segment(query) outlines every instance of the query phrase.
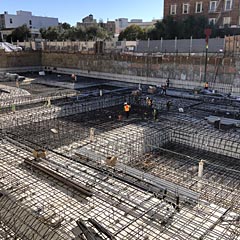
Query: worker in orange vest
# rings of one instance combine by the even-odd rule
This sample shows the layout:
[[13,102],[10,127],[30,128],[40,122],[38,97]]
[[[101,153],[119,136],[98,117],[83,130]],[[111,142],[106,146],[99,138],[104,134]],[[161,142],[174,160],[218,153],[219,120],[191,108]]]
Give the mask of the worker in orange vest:
[[124,106],[124,111],[126,115],[126,118],[130,117],[129,116],[129,114],[131,106],[127,103],[125,103]]
[[206,82],[204,86],[205,89],[207,90],[209,86],[208,82]]

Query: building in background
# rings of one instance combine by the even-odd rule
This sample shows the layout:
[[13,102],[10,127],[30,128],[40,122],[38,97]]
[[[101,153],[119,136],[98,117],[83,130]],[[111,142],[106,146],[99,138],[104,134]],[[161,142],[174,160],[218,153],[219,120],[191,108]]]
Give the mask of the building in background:
[[129,23],[128,18],[120,18],[115,20],[116,30],[116,34],[120,34],[121,31],[125,30],[128,26],[135,25],[139,26],[144,29],[144,28],[153,27],[154,25],[158,20],[153,20],[149,22],[143,22],[143,20],[141,19],[134,19],[130,20],[130,22]]
[[115,21],[107,21],[107,23],[103,23],[102,26],[104,28],[110,33],[114,36],[116,32],[116,26]]
[[32,12],[26,11],[18,11],[17,10],[16,15],[12,14],[8,14],[8,12],[4,12],[4,14],[0,14],[0,30],[1,38],[6,41],[7,36],[11,34],[13,30],[23,25],[26,25],[30,30],[32,39],[33,38],[38,38],[40,35],[40,31],[38,31],[42,28],[46,28],[51,27],[58,26],[59,22],[58,23],[58,18],[46,17],[36,16],[32,15]]
[[98,23],[94,18],[92,14],[90,14],[90,15],[83,18],[82,21],[83,22],[77,22],[77,27],[81,27],[85,28],[93,26],[99,26],[105,29],[114,36],[117,37],[120,33],[120,32],[124,30],[129,26],[133,25],[137,25],[141,27],[142,28],[147,28],[153,26],[157,21],[158,20],[153,20],[150,22],[143,22],[143,20],[141,19],[132,19],[129,23],[128,18],[119,18],[114,21],[110,21],[108,20],[105,24],[101,19]]
[[234,28],[239,27],[240,23],[240,2],[232,0],[201,0],[203,1],[197,0],[164,0],[164,17],[171,16],[177,19],[185,19],[186,17],[191,15],[196,16],[204,16],[208,19],[209,23],[213,23],[220,27],[228,26]]
[[128,27],[128,18],[119,18],[115,20],[116,30],[115,34],[116,33],[117,34],[121,34],[119,33]]
[[32,12],[26,11],[18,11],[17,10],[16,15],[12,14],[8,14],[8,12],[4,12],[4,14],[0,14],[0,30],[3,29],[14,29],[21,26],[25,24],[30,29],[35,29],[46,28],[54,26],[58,26],[59,22],[58,23],[58,18],[46,17],[36,16],[32,15]]
[[88,27],[97,26],[97,22],[96,19],[94,19],[92,14],[90,14],[90,15],[83,18],[82,21],[83,22],[77,22],[77,27],[82,27],[86,28]]
[[113,35],[114,35],[116,30],[116,26],[115,21],[108,21],[105,23],[101,20],[100,19],[98,23],[96,19],[95,20],[92,14],[90,14],[90,15],[83,18],[82,21],[83,22],[77,22],[77,27],[81,27],[86,28],[95,26],[99,26],[105,29],[110,33]]
[[144,29],[145,28],[153,27],[154,25],[157,21],[162,21],[159,19],[155,19],[157,20],[153,19],[152,21],[148,22],[143,22],[143,20],[141,19],[132,19],[128,24],[128,26],[135,25],[136,25]]

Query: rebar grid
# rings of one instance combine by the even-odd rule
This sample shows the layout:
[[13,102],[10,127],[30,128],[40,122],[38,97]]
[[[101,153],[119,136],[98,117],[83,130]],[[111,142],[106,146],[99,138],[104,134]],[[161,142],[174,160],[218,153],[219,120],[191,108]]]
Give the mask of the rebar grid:
[[[19,212],[18,217],[27,227],[35,228],[34,224],[21,219],[27,215],[25,213],[27,210],[29,215],[35,215],[31,219],[35,217],[37,222],[39,221],[51,228],[51,232],[59,235],[59,239],[69,239],[72,235],[71,231],[76,224],[76,220],[80,217],[84,219],[91,217],[96,219],[110,231],[117,236],[126,235],[128,239],[132,235],[131,226],[134,225],[134,230],[137,236],[132,236],[133,239],[141,239],[141,230],[139,224],[134,222],[140,221],[148,225],[151,221],[152,227],[148,226],[148,231],[144,229],[144,233],[149,235],[151,239],[157,239],[157,229],[160,228],[159,222],[167,218],[168,214],[174,213],[174,209],[167,203],[161,200],[156,199],[152,195],[123,183],[103,174],[95,172],[91,169],[76,163],[53,153],[49,154],[48,160],[40,163],[43,166],[54,169],[57,167],[59,173],[68,178],[72,178],[76,181],[83,182],[94,189],[94,196],[86,199],[69,189],[65,189],[64,185],[34,171],[30,169],[28,171],[22,164],[24,158],[32,156],[26,152],[22,153],[16,158],[17,150],[15,146],[9,143],[3,143],[1,149],[1,159],[13,159],[8,167],[5,161],[1,162],[1,188],[6,195],[1,198],[2,208],[2,218],[7,221],[6,215],[14,219],[12,211]],[[51,237],[45,236],[48,239],[54,239],[51,234]],[[6,204],[11,204],[8,209]],[[15,224],[19,225],[17,219]],[[6,222],[7,225],[13,222]],[[29,236],[26,230],[27,235],[23,237]],[[15,226],[11,225],[12,229]],[[161,209],[156,210],[157,207]]]
[[[52,120],[43,121],[45,112],[41,116],[34,117],[35,121],[22,121],[22,112],[19,116],[20,123],[15,124],[15,128],[6,129],[8,138],[17,140],[16,144],[8,142],[3,142],[0,155],[3,160],[0,165],[1,187],[5,192],[6,206],[13,206],[17,209],[18,217],[23,220],[24,224],[31,228],[25,214],[26,208],[30,215],[37,214],[41,216],[50,228],[54,227],[54,233],[61,235],[62,239],[67,239],[74,236],[72,231],[76,226],[76,220],[82,217],[89,227],[88,218],[96,219],[118,239],[210,239],[214,238],[225,239],[238,239],[240,230],[238,225],[239,209],[239,165],[233,166],[239,155],[239,133],[222,133],[210,126],[198,116],[192,119],[190,114],[163,113],[158,122],[151,121],[152,115],[145,120],[142,115],[148,108],[140,108],[130,119],[123,121],[117,120],[117,115],[122,112],[121,107],[126,97],[117,98],[105,98],[103,102],[91,101],[88,105],[83,102],[65,108],[65,113],[54,115]],[[140,178],[144,179],[144,172],[150,173],[161,178],[201,193],[199,204],[195,206],[181,203],[178,210],[167,200],[155,198],[152,194],[114,177],[108,171],[102,172],[102,166],[106,167],[105,162],[107,156],[117,156],[118,160],[116,170],[130,166],[141,170]],[[27,169],[23,162],[25,158],[32,158],[27,147],[35,148],[40,146],[49,149],[47,160],[41,160],[39,164],[60,174],[66,178],[84,184],[93,190],[93,197],[87,199],[72,189],[68,189],[64,184],[34,169]],[[13,215],[9,207],[2,217],[18,235],[20,231],[10,220],[9,216]],[[197,177],[198,161],[205,160],[204,176],[200,181]],[[90,141],[89,132],[91,127],[96,128],[94,140]],[[95,168],[88,167],[83,161],[91,161]],[[76,161],[76,154],[80,156],[82,163]],[[159,101],[159,109],[164,109],[164,104]],[[194,104],[186,101],[186,106],[190,107]],[[198,189],[197,184],[202,182],[202,189]],[[29,231],[27,227],[23,232],[26,236]],[[64,157],[74,155],[74,159]],[[80,115],[74,115],[80,112],[86,112]],[[58,117],[73,115],[63,118]]]

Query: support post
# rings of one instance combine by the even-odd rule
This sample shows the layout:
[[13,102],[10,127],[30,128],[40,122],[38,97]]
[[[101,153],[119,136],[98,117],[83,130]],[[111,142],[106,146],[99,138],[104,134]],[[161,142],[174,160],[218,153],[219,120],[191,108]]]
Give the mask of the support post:
[[203,170],[204,162],[202,159],[199,163],[198,176],[198,190],[200,191],[202,188],[202,183],[201,183],[203,175]]
[[204,82],[206,82],[207,67],[208,55],[208,44],[206,44],[205,57],[205,61],[204,74]]
[[208,44],[209,38],[212,32],[213,31],[209,28],[207,28],[207,30],[206,28],[204,32],[206,36],[205,42],[206,42],[205,50],[206,48],[205,57],[205,62],[204,77],[204,81],[205,83],[207,82],[207,78],[206,76],[207,72],[207,68],[208,52]]
[[95,129],[94,128],[90,128],[90,141],[93,142],[94,141]]

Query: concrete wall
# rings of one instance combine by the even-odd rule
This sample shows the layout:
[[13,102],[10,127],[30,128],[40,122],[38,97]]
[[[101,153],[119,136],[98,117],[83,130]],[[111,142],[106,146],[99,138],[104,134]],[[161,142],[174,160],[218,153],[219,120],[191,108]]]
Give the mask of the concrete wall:
[[[42,62],[43,66],[50,67],[58,72],[68,74],[75,73],[79,75],[106,79],[110,79],[135,83],[141,83],[158,85],[165,82],[168,77],[170,78],[170,86],[180,88],[192,89],[199,86],[203,87],[205,56],[171,56],[165,57],[143,56],[137,56],[117,54],[99,55],[83,54],[57,53],[43,52],[42,57]],[[236,63],[234,58],[223,58],[220,56],[210,56],[208,59],[207,74],[206,78],[210,83],[210,87],[222,92],[231,92],[240,87],[240,84],[238,80],[238,64]]]
[[8,72],[21,72],[35,70],[39,70],[41,67],[41,52],[14,52],[10,53],[0,52],[0,73],[1,71]]
[[[0,53],[0,71],[18,70],[15,68],[22,68],[26,71],[31,67],[46,67],[56,72],[68,74],[74,73],[82,76],[137,83],[153,85],[158,85],[164,83],[169,76],[170,80],[170,87],[192,89],[196,87],[203,87],[204,77],[204,72],[205,56],[163,56],[159,57],[153,56],[136,56],[124,54],[111,54],[97,55],[86,53],[73,53],[51,52],[28,52],[6,53]],[[210,83],[210,87],[219,91],[227,93],[231,92],[237,95],[240,94],[240,62],[232,57],[224,57],[215,55],[208,58],[207,73],[206,80]]]

